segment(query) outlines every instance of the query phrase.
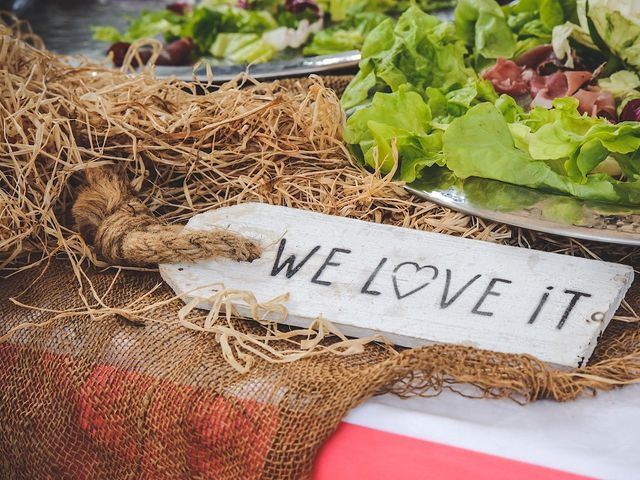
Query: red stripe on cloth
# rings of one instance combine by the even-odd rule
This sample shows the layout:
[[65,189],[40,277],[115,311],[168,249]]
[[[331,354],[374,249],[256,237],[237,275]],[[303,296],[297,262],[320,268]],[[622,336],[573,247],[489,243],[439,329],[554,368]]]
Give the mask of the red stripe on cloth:
[[548,468],[446,445],[399,435],[343,422],[321,450],[314,465],[313,480],[351,480],[355,479],[380,480],[430,479],[447,480],[503,480],[523,479],[532,480],[584,480],[589,478]]

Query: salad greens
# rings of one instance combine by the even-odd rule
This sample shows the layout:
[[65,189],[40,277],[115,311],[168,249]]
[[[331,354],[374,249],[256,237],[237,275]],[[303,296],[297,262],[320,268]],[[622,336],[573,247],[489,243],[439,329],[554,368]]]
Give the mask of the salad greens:
[[551,43],[554,26],[576,18],[575,0],[523,0],[501,7],[493,0],[460,0],[455,12],[455,24],[458,32],[468,45],[473,46],[474,58],[493,59],[500,57],[510,58],[518,56],[538,45]]
[[174,12],[167,9],[168,10],[150,11],[145,11],[137,18],[131,21],[126,32],[120,33],[115,27],[105,26],[92,27],[95,40],[112,43],[123,41],[124,42],[132,42],[138,39],[149,37],[154,37],[159,34],[165,35],[168,37],[179,37],[182,32],[183,19]]
[[[208,56],[236,63],[266,62],[280,54],[301,52],[305,55],[324,55],[359,49],[362,45],[366,36],[380,23],[403,11],[416,2],[406,0],[278,0],[204,0],[194,6],[178,3],[169,5],[166,10],[144,11],[135,19],[131,19],[128,29],[121,33],[115,27],[105,26],[93,27],[95,39],[113,44],[118,43],[130,43],[143,38],[162,36],[167,43],[183,38],[190,38],[195,46],[194,57]],[[455,0],[418,0],[417,4],[427,10],[453,7]]]
[[[392,19],[387,19],[368,35],[361,50],[363,59],[360,64],[359,71],[344,93],[342,99],[343,106],[348,109],[366,102],[372,91],[397,91],[403,84],[425,96],[427,87],[446,93],[474,83],[478,78],[473,69],[465,65],[464,56],[466,52],[465,44],[459,37],[453,24],[441,21],[413,6],[394,23]],[[439,98],[440,108],[446,108],[447,98]],[[434,101],[439,102],[434,94]]]
[[[629,2],[609,0],[573,1],[524,0],[502,7],[493,0],[460,0],[452,23],[442,21],[412,6],[395,23],[390,19],[379,24],[365,39],[359,72],[343,94],[342,103],[348,114],[344,137],[354,155],[369,167],[393,173],[398,180],[423,184],[440,179],[450,184],[468,179],[480,178],[572,196],[581,199],[640,206],[640,118],[615,123],[615,119],[586,114],[583,102],[615,98],[619,112],[629,102],[640,113],[640,78],[635,70],[640,66],[640,32],[618,27],[636,21],[640,28],[640,7],[625,15],[625,23],[614,23],[616,30],[600,28],[602,17],[617,22],[618,13],[610,9]],[[565,50],[576,62],[583,61],[575,52],[590,53],[597,59],[608,59],[616,71],[605,78],[590,73],[581,90],[549,100],[549,104],[523,104],[521,96],[496,93],[497,84],[483,79],[483,69],[531,51],[548,55],[553,39],[564,25]],[[570,58],[552,56],[554,75],[532,73],[547,91],[567,73],[576,77],[586,72],[564,69],[561,62]],[[591,30],[581,31],[591,39],[588,43],[573,32],[584,27],[597,28],[598,37]],[[518,76],[526,67],[513,64]],[[604,42],[606,50],[594,46]],[[589,21],[584,22],[585,6]]]
[[388,17],[385,13],[364,11],[355,13],[344,21],[321,30],[313,35],[311,42],[303,49],[304,55],[327,55],[345,51],[356,50],[361,48],[364,42],[365,37],[379,24],[388,19]]
[[634,0],[576,0],[576,16],[565,24],[556,26],[553,33],[558,52],[564,54],[567,50],[566,45],[570,39],[591,49],[600,49],[606,54],[612,55],[631,68],[640,68],[640,43],[638,39],[640,35],[640,5]]

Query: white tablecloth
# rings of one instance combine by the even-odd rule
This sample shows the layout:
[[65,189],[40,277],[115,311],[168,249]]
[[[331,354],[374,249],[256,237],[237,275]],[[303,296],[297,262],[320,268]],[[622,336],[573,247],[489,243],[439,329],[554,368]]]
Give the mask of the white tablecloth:
[[[377,432],[390,432],[389,442],[407,437],[424,442],[425,448],[414,452],[423,452],[426,459],[429,450],[441,445],[459,447],[450,450],[460,457],[457,465],[463,465],[464,455],[478,452],[495,458],[513,460],[527,464],[575,474],[579,476],[613,479],[640,479],[640,385],[633,386],[566,403],[543,401],[523,406],[508,400],[473,400],[448,392],[434,398],[416,398],[405,400],[390,395],[374,398],[352,411],[344,420],[346,426],[367,427],[372,434],[359,437],[365,443]],[[326,445],[327,454],[321,454],[317,478],[344,478],[331,473],[331,464],[337,462],[339,453],[331,449],[333,438]],[[397,478],[443,478],[426,475],[413,476],[410,469],[400,469]],[[370,453],[375,461],[385,462],[374,455],[385,455],[383,447],[378,454]],[[505,462],[505,479],[510,477],[508,464],[518,462]],[[399,456],[390,455],[388,462],[398,461]],[[342,445],[351,445],[346,437],[346,429]],[[448,450],[439,451],[439,455],[448,455]],[[429,472],[429,464],[424,464],[424,472]],[[353,462],[358,462],[358,455],[352,455]],[[358,472],[358,466],[353,464],[353,472]],[[349,459],[342,459],[343,464],[349,464]],[[545,478],[555,478],[551,473]],[[484,478],[479,471],[477,478]],[[340,434],[340,429],[336,435],[336,442]]]

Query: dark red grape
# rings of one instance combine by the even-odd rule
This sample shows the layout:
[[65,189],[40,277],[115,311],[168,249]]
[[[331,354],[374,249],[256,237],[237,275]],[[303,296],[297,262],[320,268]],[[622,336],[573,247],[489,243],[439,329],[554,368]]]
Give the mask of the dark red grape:
[[638,99],[634,99],[629,101],[624,107],[620,117],[620,121],[640,121],[640,98]]
[[165,46],[162,50],[156,62],[157,65],[178,66],[188,64],[194,47],[194,43],[192,39],[187,37],[175,41]]
[[308,10],[314,13],[318,16],[320,15],[320,8],[314,0],[285,0],[285,9],[290,12],[295,13],[300,13],[306,10]]
[[175,2],[170,4],[165,8],[177,14],[178,15],[185,15],[189,8],[189,4],[185,2]]
[[[156,65],[163,66],[177,66],[184,65],[189,63],[194,46],[194,41],[190,38],[182,38],[164,46],[161,51],[156,61]],[[112,55],[113,64],[117,67],[121,67],[131,45],[130,43],[122,42],[117,42],[110,47],[108,53]],[[152,49],[148,47],[143,47],[138,52],[142,64],[147,64],[152,55]],[[135,56],[130,64],[134,67],[138,67],[139,64]]]
[[[127,54],[131,44],[126,42],[115,42],[109,49],[107,53],[112,55],[112,59],[114,66],[121,67]],[[139,55],[142,62],[144,64],[148,61],[151,55],[151,50],[145,50],[143,49],[139,51]],[[131,63],[133,67],[137,67],[138,65],[137,59],[134,57]]]

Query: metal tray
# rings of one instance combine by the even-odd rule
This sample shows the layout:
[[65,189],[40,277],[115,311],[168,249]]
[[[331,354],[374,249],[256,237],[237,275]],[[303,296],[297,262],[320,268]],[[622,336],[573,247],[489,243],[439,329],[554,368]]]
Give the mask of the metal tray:
[[[331,55],[307,57],[298,57],[287,60],[280,60],[246,66],[242,65],[216,65],[212,67],[213,80],[217,82],[227,82],[245,71],[258,80],[267,80],[300,76],[321,73],[337,73],[356,69],[361,58],[360,51],[350,51]],[[155,67],[158,77],[166,77],[173,76],[180,80],[189,81],[195,78],[206,81],[206,66],[202,66],[196,69],[189,67]]]
[[431,188],[418,182],[406,187],[409,191],[418,196],[458,211],[486,219],[532,230],[580,239],[636,246],[640,246],[640,207],[624,207],[602,203],[582,201],[571,197],[552,194],[490,180],[475,178],[470,178],[461,184],[457,184],[444,188]]
[[[83,0],[43,1],[37,3],[23,14],[29,20],[35,32],[43,38],[48,49],[56,53],[75,56],[83,56],[98,62],[105,62],[108,45],[92,39],[91,26],[113,25],[122,31],[126,28],[127,16],[134,16],[143,9],[162,9],[169,2],[156,0]],[[249,66],[241,65],[214,65],[212,69],[214,81],[221,82],[227,81],[246,71],[259,80],[350,70],[355,70],[361,57],[357,50],[333,55],[306,57],[302,56]],[[195,77],[201,80],[206,80],[206,66],[194,70],[190,65],[183,67],[157,67],[156,72],[159,77],[174,76],[182,80],[191,80]]]

